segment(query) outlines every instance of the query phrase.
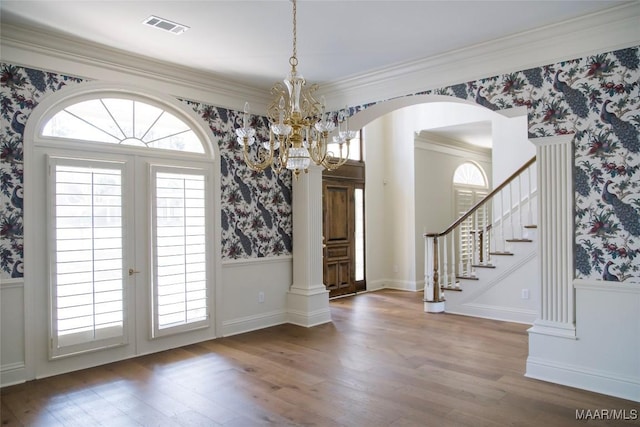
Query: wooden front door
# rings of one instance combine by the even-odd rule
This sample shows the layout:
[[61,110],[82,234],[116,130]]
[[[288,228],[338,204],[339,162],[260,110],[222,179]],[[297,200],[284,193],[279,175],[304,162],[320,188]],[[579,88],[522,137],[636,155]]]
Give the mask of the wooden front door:
[[324,251],[323,266],[324,282],[332,297],[355,293],[358,289],[356,284],[355,233],[355,213],[354,193],[357,187],[361,189],[362,185],[346,180],[324,178],[323,183],[323,233],[325,246]]

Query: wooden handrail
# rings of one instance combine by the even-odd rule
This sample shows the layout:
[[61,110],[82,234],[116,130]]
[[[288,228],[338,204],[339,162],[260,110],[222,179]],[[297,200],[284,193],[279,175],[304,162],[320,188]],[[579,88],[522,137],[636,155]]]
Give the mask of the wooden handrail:
[[476,204],[467,212],[448,227],[445,231],[438,233],[425,233],[424,237],[440,237],[446,235],[463,222],[487,202],[496,194],[509,184],[519,175],[529,167],[536,161],[536,156],[534,156],[511,175],[502,183]]

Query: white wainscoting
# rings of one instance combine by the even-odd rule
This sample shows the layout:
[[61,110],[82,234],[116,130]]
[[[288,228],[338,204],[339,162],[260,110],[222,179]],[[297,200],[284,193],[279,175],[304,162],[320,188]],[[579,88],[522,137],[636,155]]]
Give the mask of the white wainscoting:
[[640,284],[585,280],[576,279],[574,283],[576,294],[576,339],[572,339],[539,333],[530,333],[530,353],[527,363],[526,376],[588,390],[640,402]]
[[[222,322],[222,336],[228,336],[276,325],[287,322],[287,292],[292,283],[292,256],[287,256],[277,257],[227,261],[222,262],[222,289],[220,315]],[[265,296],[261,303],[261,295]]]
[[[222,288],[215,293],[221,302],[215,306],[218,311],[217,321],[222,323],[222,336],[228,336],[276,325],[287,322],[287,292],[292,282],[292,256],[228,261],[222,263],[222,281],[215,286]],[[32,378],[27,378],[25,348],[24,283],[22,279],[3,279],[0,285],[0,311],[1,315],[0,346],[0,387],[23,382]],[[260,292],[264,293],[264,301],[260,302]]]
[[2,279],[0,282],[0,386],[5,386],[22,382],[26,380],[25,363],[25,335],[24,312],[24,284],[23,279]]

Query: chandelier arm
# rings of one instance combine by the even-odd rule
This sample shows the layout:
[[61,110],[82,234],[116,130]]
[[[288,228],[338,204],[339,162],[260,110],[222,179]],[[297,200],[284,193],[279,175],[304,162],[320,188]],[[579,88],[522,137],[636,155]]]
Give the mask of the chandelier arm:
[[248,138],[246,137],[243,138],[243,156],[246,164],[251,170],[259,172],[263,171],[271,164],[273,160],[274,150],[274,146],[271,140],[271,135],[270,138],[270,149],[267,155],[267,152],[262,150],[258,145],[257,149],[257,153],[258,161],[254,162],[251,158],[249,153],[248,144]]
[[327,156],[327,152],[328,132],[324,131],[322,132],[318,132],[318,138],[315,146],[310,147],[309,151],[311,159],[313,160],[315,164],[324,166],[325,160]]
[[[331,171],[335,170],[345,164],[349,157],[349,153],[350,141],[345,142],[346,146],[346,152],[344,157],[342,157],[342,150],[340,150],[340,157],[336,157],[335,157],[331,151],[330,155],[326,158],[326,162],[322,165],[328,170]],[[335,158],[339,159],[336,161],[332,161],[332,159],[337,159]]]
[[289,144],[287,136],[282,138],[279,138],[280,142],[280,148],[277,156],[276,157],[278,161],[273,163],[272,168],[277,174],[283,173],[282,171],[286,170],[286,166],[288,161],[288,146]]

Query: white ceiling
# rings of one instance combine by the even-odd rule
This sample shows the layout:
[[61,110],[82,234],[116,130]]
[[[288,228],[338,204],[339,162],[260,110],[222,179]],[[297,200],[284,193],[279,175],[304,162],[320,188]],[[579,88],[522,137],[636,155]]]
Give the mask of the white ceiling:
[[[1,0],[0,10],[3,23],[42,27],[110,47],[212,73],[220,78],[267,89],[288,72],[292,46],[292,3],[288,0],[236,1],[190,0],[137,1],[97,0]],[[499,39],[606,9],[629,1],[538,0],[532,1],[366,1],[298,0],[298,44],[299,70],[309,81],[322,84],[361,75],[396,65],[439,55],[458,49]],[[141,24],[151,14],[191,27],[186,33],[178,36]]]
[[[0,16],[2,23],[24,28],[34,27],[95,44],[209,73],[218,80],[238,83],[267,91],[276,80],[281,80],[289,71],[289,58],[292,52],[292,4],[290,0],[229,1],[207,0],[194,1],[188,0],[0,0]],[[401,65],[445,55],[455,50],[481,45],[615,7],[630,1],[603,0],[599,1],[569,0],[436,1],[298,0],[297,10],[299,71],[311,82],[323,85],[361,77]],[[430,131],[448,138],[483,146],[490,146],[491,132],[489,123],[463,125]],[[178,36],[141,24],[150,14],[191,27],[188,31]]]

